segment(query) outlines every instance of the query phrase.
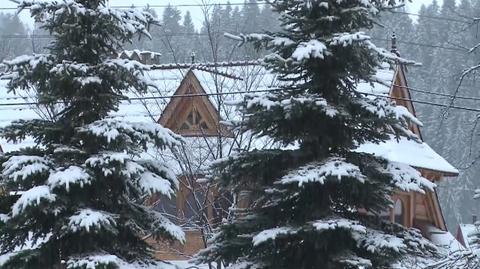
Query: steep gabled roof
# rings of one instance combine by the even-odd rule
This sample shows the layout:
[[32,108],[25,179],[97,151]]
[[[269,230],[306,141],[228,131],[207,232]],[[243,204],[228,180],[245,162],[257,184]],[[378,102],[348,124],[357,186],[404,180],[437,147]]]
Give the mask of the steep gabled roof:
[[218,131],[222,129],[219,125],[220,119],[218,110],[214,106],[208,97],[200,82],[191,68],[185,76],[177,90],[172,94],[175,96],[196,95],[198,96],[186,97],[172,98],[162,112],[158,122],[164,126],[183,136],[216,136],[222,134]]
[[[356,151],[371,153],[389,160],[404,163],[414,167],[439,172],[446,176],[457,176],[460,172],[441,156],[437,153],[427,144],[423,142],[417,142],[404,137],[399,138],[392,136],[390,140],[378,144],[372,143],[367,143],[360,146]],[[377,82],[372,85],[368,83],[360,83],[357,89],[360,92],[370,94],[374,97],[378,95],[388,97],[398,105],[404,106],[412,115],[416,116],[416,112],[408,86],[404,68],[398,64],[394,71],[386,66],[382,69],[378,70],[374,77]],[[422,140],[420,127],[414,123],[409,124],[410,130]]]

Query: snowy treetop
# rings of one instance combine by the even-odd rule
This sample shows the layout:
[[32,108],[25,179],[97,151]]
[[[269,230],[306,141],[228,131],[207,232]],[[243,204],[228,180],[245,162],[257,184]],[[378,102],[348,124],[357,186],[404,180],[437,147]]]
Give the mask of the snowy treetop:
[[[132,9],[120,10],[107,7],[105,1],[98,1],[97,5],[101,5],[101,7],[90,8],[76,1],[70,0],[57,1],[43,0],[22,0],[18,7],[19,11],[29,7],[32,14],[38,22],[45,22],[48,24],[54,24],[57,22],[64,22],[66,16],[70,17],[73,20],[78,17],[89,17],[95,19],[106,19],[116,22],[116,28],[117,35],[122,35],[127,39],[131,38],[134,34],[139,33],[150,36],[147,27],[150,23],[155,21],[153,17],[150,13]],[[72,26],[78,29],[82,25],[78,24]]]

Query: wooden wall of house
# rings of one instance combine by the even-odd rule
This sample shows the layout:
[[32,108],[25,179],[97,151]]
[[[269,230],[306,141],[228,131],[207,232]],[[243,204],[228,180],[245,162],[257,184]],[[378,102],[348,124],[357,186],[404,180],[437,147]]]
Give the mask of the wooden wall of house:
[[182,244],[178,242],[173,242],[175,243],[165,241],[157,240],[151,237],[147,238],[146,241],[154,250],[154,257],[159,260],[187,260],[191,258],[200,250],[205,248],[205,242],[203,238],[202,233],[198,230],[191,230],[185,231],[186,239],[186,243]]

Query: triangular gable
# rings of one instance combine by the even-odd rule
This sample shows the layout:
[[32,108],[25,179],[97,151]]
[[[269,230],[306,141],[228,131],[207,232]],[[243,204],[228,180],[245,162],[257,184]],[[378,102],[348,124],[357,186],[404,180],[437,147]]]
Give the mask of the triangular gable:
[[[158,122],[164,126],[181,135],[189,137],[196,136],[215,136],[228,134],[220,124],[219,113],[210,100],[198,79],[192,70],[189,70],[183,79],[180,85],[173,95],[181,97],[173,97],[167,105],[162,113]],[[199,95],[189,97],[183,95]]]
[[[416,116],[416,112],[413,104],[411,95],[408,86],[403,65],[398,64],[396,68],[391,87],[389,95],[395,102],[398,105],[405,106],[412,115]],[[423,141],[420,129],[416,124],[410,122],[409,126],[410,130],[414,133]]]
[[[412,97],[409,89],[403,65],[399,64],[396,68],[389,95],[395,102],[398,105],[404,106],[413,116],[416,116],[415,108],[412,101]],[[418,197],[421,201],[416,201],[416,203],[422,204],[425,209],[426,217],[429,223],[442,230],[447,230],[442,210],[441,209],[436,190],[432,192],[427,192],[426,195]],[[425,169],[420,169],[420,171],[424,177],[428,178],[433,181],[439,181],[444,175],[451,176],[455,176],[455,174],[449,173],[442,171],[436,171]],[[413,123],[409,123],[409,129],[419,137],[423,142],[423,140],[419,126]]]

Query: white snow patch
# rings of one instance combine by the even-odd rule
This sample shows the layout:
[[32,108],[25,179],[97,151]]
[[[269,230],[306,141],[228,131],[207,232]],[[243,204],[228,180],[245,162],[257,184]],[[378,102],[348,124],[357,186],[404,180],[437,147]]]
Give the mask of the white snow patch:
[[427,225],[426,230],[427,236],[431,241],[431,242],[437,246],[442,250],[443,250],[444,254],[453,253],[453,252],[465,250],[465,249],[461,243],[457,241],[457,240],[450,232],[441,230],[431,225]]
[[389,249],[395,252],[399,253],[404,251],[408,247],[404,243],[402,239],[396,236],[382,233],[375,230],[369,230],[365,237],[363,239],[360,244],[362,244],[369,252],[373,253],[382,252],[386,249]]
[[100,167],[105,177],[113,174],[116,169],[116,165],[111,166],[111,163],[117,163],[124,164],[131,158],[128,154],[121,152],[103,152],[93,156],[89,158],[84,162],[87,167],[96,168]]
[[406,192],[413,192],[425,193],[424,188],[432,192],[436,186],[436,184],[427,179],[423,177],[419,171],[408,165],[400,163],[394,162],[389,162],[386,171],[392,175],[395,186],[400,189]]
[[[183,267],[177,267],[174,263],[164,262],[151,261],[150,260],[151,264],[139,263],[140,262],[129,263],[125,261],[114,255],[103,253],[94,253],[90,255],[82,257],[73,257],[67,260],[67,269],[78,268],[86,269],[107,268],[106,265],[112,265],[117,269],[178,269]],[[104,264],[104,267],[100,266]]]
[[12,156],[2,165],[3,167],[2,175],[9,178],[14,181],[23,180],[27,179],[31,175],[42,173],[50,170],[48,162],[45,158],[37,156],[28,156],[25,155],[21,156]]
[[286,235],[296,233],[296,230],[290,227],[280,227],[278,228],[274,228],[266,230],[263,231],[253,237],[252,242],[254,246],[256,246],[265,242],[269,240],[275,240],[277,236],[282,235]]
[[48,180],[48,184],[52,189],[60,186],[64,186],[68,193],[71,184],[79,184],[82,189],[85,184],[90,184],[92,179],[88,173],[83,168],[76,166],[71,166],[64,170],[60,170],[50,174]]
[[153,211],[154,216],[156,220],[153,226],[156,227],[160,228],[164,230],[170,235],[181,243],[185,243],[186,240],[185,233],[180,226],[176,225],[167,218],[160,213],[155,211]]
[[163,144],[166,146],[177,146],[183,141],[182,137],[174,133],[170,130],[161,126],[160,124],[149,122],[139,122],[131,123],[116,119],[104,119],[92,123],[86,126],[79,128],[80,132],[89,133],[97,137],[102,137],[106,138],[107,142],[110,143],[121,137],[130,136],[132,140],[139,143],[144,142],[155,142]]
[[341,46],[346,47],[356,42],[360,42],[371,39],[369,38],[371,37],[367,35],[363,32],[359,32],[355,33],[342,33],[334,34],[334,37],[329,40],[329,44],[336,46]]
[[113,227],[117,225],[112,215],[106,212],[100,211],[95,211],[91,209],[82,209],[74,215],[69,218],[69,229],[74,232],[84,230],[89,233],[93,229],[95,230],[100,229],[103,227]]
[[420,143],[405,137],[399,137],[398,139],[392,135],[389,140],[378,144],[372,143],[366,143],[359,146],[355,151],[369,153],[379,157],[382,157],[390,161],[406,164],[414,167],[454,174],[458,174],[460,172],[450,164],[425,143]]
[[362,225],[357,221],[341,218],[336,219],[318,220],[312,223],[312,226],[319,232],[340,229],[348,230],[355,234],[365,234],[366,232],[366,227]]
[[25,191],[15,203],[12,207],[12,216],[14,217],[22,213],[27,207],[32,206],[39,205],[42,200],[52,202],[56,200],[56,195],[51,192],[49,186],[41,185],[42,186],[37,186]]
[[118,264],[120,260],[117,256],[105,254],[104,255],[100,254],[96,254],[98,255],[94,255],[80,258],[73,258],[68,260],[67,263],[67,269],[75,269],[79,268],[90,269],[94,269],[102,267],[112,266],[118,265]]
[[149,195],[157,193],[160,193],[170,198],[173,193],[174,195],[174,192],[172,188],[171,183],[169,180],[165,179],[158,175],[154,173],[150,172],[146,172],[142,174],[141,175],[138,183],[140,188]]
[[0,267],[4,265],[11,257],[15,256],[15,253],[6,253],[8,254],[0,255]]
[[3,223],[7,222],[10,218],[7,214],[0,214],[0,222],[4,222]]
[[325,56],[329,55],[326,45],[322,42],[314,39],[307,42],[301,42],[297,47],[293,53],[291,57],[297,61],[301,61],[310,59],[311,58],[319,58],[324,60]]
[[289,172],[289,173],[281,178],[279,182],[282,184],[298,183],[299,186],[311,182],[317,182],[323,185],[329,177],[337,178],[339,182],[343,177],[349,177],[354,178],[362,183],[364,182],[366,177],[362,174],[358,166],[347,162],[342,158],[333,157],[328,159],[322,163],[311,163]]

